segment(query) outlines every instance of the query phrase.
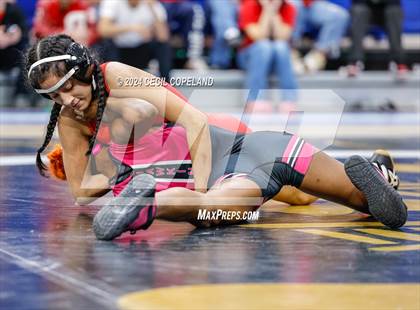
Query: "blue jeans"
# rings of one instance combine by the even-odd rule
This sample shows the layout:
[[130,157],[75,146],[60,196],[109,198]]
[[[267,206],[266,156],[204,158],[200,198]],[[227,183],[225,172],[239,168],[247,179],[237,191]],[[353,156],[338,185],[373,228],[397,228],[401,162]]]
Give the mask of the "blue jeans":
[[346,9],[340,6],[324,0],[320,0],[314,1],[312,5],[308,7],[304,7],[302,0],[294,0],[293,3],[297,10],[297,17],[293,35],[293,41],[299,41],[308,26],[316,27],[320,30],[315,44],[315,48],[324,52],[328,52],[337,55],[342,37],[345,35],[350,20],[350,16]]
[[229,46],[224,38],[224,34],[227,29],[233,27],[237,28],[237,15],[238,7],[234,0],[209,0],[208,4],[211,10],[211,21],[214,33],[214,40],[210,55],[210,64],[218,66],[222,68],[226,68],[230,65],[231,57],[231,47]]
[[259,90],[269,89],[269,76],[272,72],[276,73],[279,83],[278,88],[282,90],[282,99],[285,101],[297,101],[297,82],[292,68],[290,50],[288,43],[284,41],[259,40],[253,43],[249,46],[239,51],[238,56],[238,63],[241,68],[246,71],[245,87],[250,90],[248,100],[253,101],[257,100]]

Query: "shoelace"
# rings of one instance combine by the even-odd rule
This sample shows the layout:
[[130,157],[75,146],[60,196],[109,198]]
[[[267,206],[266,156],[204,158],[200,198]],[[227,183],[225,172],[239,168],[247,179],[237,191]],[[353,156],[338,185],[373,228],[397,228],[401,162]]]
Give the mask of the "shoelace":
[[398,189],[399,184],[400,182],[399,178],[395,172],[395,171],[392,170],[387,168],[384,164],[380,164],[376,162],[372,162],[373,165],[384,178],[394,189]]

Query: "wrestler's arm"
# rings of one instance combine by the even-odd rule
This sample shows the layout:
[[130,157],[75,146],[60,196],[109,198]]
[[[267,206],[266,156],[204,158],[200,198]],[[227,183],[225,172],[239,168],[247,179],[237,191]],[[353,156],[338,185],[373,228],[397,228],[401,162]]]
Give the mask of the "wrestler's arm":
[[[67,178],[72,193],[79,204],[86,204],[105,194],[109,189],[108,181],[116,172],[116,168],[104,147],[95,157],[95,161],[97,173],[93,175],[88,165],[89,157],[84,155],[88,148],[88,142],[90,137],[84,133],[83,128],[79,121],[75,120],[73,114],[64,108],[59,119],[58,125],[63,151],[63,160]],[[115,98],[109,97],[107,100],[107,115],[113,119],[111,128],[111,132],[114,142],[127,142],[126,134],[131,132],[135,123],[135,134],[141,136],[152,126],[152,120],[157,114],[157,109],[152,105],[144,101],[134,98]]]
[[[138,98],[146,101],[154,105],[162,116],[168,120],[182,126],[186,129],[187,139],[192,160],[192,166],[194,175],[196,190],[206,191],[208,179],[211,171],[211,144],[210,133],[206,115],[189,104],[179,97],[162,86],[146,86],[144,82],[148,79],[156,79],[156,77],[136,68],[125,65],[121,63],[111,62],[106,69],[106,79],[111,91],[111,96],[118,98]],[[135,87],[126,87],[119,85],[118,79],[134,78],[144,83]]]
[[107,108],[112,111],[111,124],[111,131],[112,141],[116,143],[123,144],[128,142],[133,129],[134,127],[134,137],[138,138],[144,135],[153,125],[155,117],[158,115],[158,111],[156,107],[144,100],[136,98],[122,98],[108,97],[107,102]]
[[108,183],[109,178],[103,174],[92,175],[91,169],[88,164],[90,157],[85,155],[88,149],[89,138],[90,137],[83,132],[82,124],[68,115],[64,109],[58,120],[58,127],[60,139],[63,149],[63,161],[67,179],[71,193],[78,203],[87,203],[95,199],[86,199],[89,198],[97,198],[104,195],[110,190]]

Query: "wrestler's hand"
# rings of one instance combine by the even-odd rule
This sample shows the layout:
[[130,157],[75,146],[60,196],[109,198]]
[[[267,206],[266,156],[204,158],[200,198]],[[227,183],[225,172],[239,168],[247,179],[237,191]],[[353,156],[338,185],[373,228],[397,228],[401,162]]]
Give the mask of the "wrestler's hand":
[[108,152],[108,147],[106,146],[102,146],[100,152],[94,156],[97,173],[98,172],[110,178],[113,177],[117,172],[117,170],[115,164],[111,159]]

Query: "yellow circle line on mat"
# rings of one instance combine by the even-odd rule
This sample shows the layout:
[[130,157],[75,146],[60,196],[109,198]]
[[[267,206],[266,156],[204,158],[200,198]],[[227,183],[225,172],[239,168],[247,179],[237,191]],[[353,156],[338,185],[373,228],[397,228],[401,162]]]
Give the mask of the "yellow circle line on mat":
[[406,196],[413,197],[420,197],[420,193],[419,192],[415,192],[403,190],[399,190],[398,193],[404,197],[408,197]]
[[303,284],[257,283],[241,283],[236,284],[214,284],[179,286],[155,289],[127,294],[118,299],[119,309],[128,310],[136,309],[149,310],[204,310],[211,309],[226,310],[241,309],[245,310],[256,309],[297,309],[301,310],[308,309],[344,309],[348,310],[355,309],[420,309],[420,284],[365,284],[353,283],[349,284],[331,283]]
[[405,172],[406,173],[420,173],[420,167],[419,163],[416,163],[412,164],[396,164],[396,165],[395,169],[397,173]]
[[[332,216],[345,215],[353,213],[353,210],[349,208],[343,206],[330,204],[325,204],[323,205],[317,205],[295,206],[278,206],[278,212],[292,214],[297,214],[317,216]],[[272,212],[272,211],[276,212],[276,210],[267,210]]]
[[408,210],[413,211],[420,211],[420,200],[414,199],[404,199],[404,201],[408,208]]
[[[308,228],[334,228],[357,227],[384,227],[383,223],[377,222],[364,222],[351,221],[347,222],[311,222],[289,223],[264,223],[244,224],[237,225],[244,228],[274,229],[285,229]],[[413,226],[420,226],[420,221],[407,221],[404,227]]]

